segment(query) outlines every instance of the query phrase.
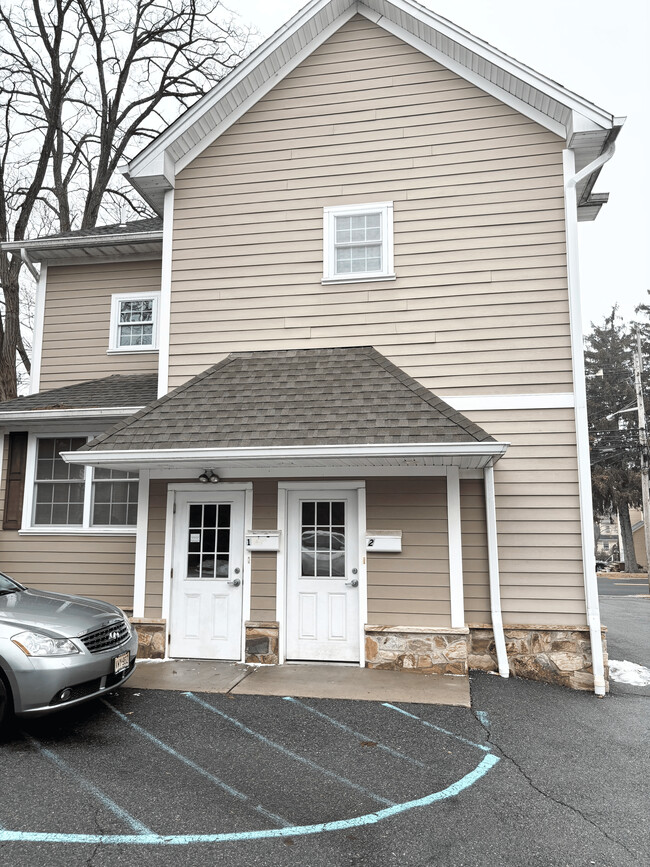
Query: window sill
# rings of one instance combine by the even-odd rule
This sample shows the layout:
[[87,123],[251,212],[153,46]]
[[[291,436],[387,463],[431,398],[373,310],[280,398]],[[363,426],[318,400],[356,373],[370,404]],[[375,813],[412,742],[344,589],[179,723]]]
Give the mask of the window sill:
[[18,531],[18,535],[36,535],[40,536],[61,535],[116,535],[135,536],[137,531],[136,527],[96,527],[40,526],[38,527],[31,527],[22,529]]
[[320,283],[325,284],[363,283],[372,282],[394,281],[397,277],[393,272],[392,274],[379,275],[369,275],[349,276],[343,277],[339,276],[335,277],[323,278]]
[[142,347],[136,346],[134,347],[125,347],[117,349],[113,348],[107,350],[105,354],[112,355],[125,355],[135,353],[158,353],[159,351],[158,347],[152,347],[146,346]]

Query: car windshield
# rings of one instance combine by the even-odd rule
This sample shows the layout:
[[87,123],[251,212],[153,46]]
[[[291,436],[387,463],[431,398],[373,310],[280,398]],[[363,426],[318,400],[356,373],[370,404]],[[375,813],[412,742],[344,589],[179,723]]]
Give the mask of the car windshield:
[[4,574],[0,573],[0,595],[6,595],[6,594],[19,592],[24,589],[10,578]]

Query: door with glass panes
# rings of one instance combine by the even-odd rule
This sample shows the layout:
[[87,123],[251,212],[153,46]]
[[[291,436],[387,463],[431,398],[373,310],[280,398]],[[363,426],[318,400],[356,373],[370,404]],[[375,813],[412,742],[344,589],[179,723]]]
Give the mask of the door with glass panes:
[[176,502],[173,575],[171,584],[169,652],[171,656],[212,659],[241,659],[244,543],[244,491],[213,491],[203,492],[177,494]]
[[287,570],[287,660],[359,662],[359,556],[357,494],[355,490],[327,490],[310,492],[294,490],[288,492],[287,513],[288,523]]

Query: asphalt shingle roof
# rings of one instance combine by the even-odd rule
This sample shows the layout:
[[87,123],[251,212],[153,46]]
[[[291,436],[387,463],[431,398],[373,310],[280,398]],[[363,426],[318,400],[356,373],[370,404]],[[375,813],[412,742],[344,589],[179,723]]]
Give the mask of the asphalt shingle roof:
[[161,232],[163,227],[163,220],[159,217],[153,217],[124,223],[99,226],[40,237],[38,241],[48,241],[58,239],[79,239],[99,237],[106,235],[120,235],[137,234],[147,232]]
[[122,421],[84,447],[89,450],[143,450],[307,445],[434,442],[465,443],[493,440],[486,432],[444,402],[371,347],[234,353],[128,419]]
[[139,374],[137,375],[114,375],[104,378],[91,380],[14,399],[0,403],[0,414],[7,412],[86,408],[91,409],[121,407],[143,407],[155,400],[157,395],[157,374]]

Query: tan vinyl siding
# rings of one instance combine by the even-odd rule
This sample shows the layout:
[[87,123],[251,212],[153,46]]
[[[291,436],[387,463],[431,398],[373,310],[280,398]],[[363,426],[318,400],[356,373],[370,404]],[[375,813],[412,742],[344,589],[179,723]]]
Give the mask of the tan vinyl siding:
[[461,480],[460,486],[461,494],[461,520],[463,571],[463,592],[466,623],[491,622],[489,588],[489,579],[484,484],[482,479],[475,480]]
[[[504,624],[586,625],[584,593],[575,427],[572,409],[547,409],[542,410],[476,411],[470,413],[471,419],[498,439],[512,442],[509,450],[496,466],[495,473],[502,609]],[[489,621],[489,602],[473,585],[474,598],[466,619],[471,622]]]
[[398,478],[375,478],[366,480],[367,525],[372,531],[402,529],[402,553],[367,553],[368,589],[368,623],[374,625],[397,626],[450,626],[450,603],[445,479],[440,477],[415,478],[402,477]]
[[[251,620],[272,621],[276,620],[276,588],[277,556],[275,552],[259,552],[251,554]],[[264,530],[277,528],[277,511],[278,489],[276,480],[254,480],[253,485],[253,527],[244,529]]]
[[[562,140],[360,16],[348,22],[178,175],[175,194],[170,383],[173,387],[233,350],[372,345],[439,394],[571,391],[571,375],[562,178]],[[323,285],[323,206],[389,200],[394,202],[395,281]]]
[[149,508],[147,542],[145,609],[145,618],[162,618],[162,606],[164,571],[165,532],[166,525],[167,491],[168,482],[163,480],[151,480],[149,491]]
[[111,375],[153,372],[158,370],[158,351],[108,354],[112,295],[131,292],[160,291],[161,266],[159,261],[130,261],[48,267],[45,306],[40,389],[44,390]]
[[[135,535],[111,535],[99,533],[21,535],[16,531],[0,531],[0,569],[30,588],[89,596],[131,609],[133,603]],[[4,506],[7,454],[7,440],[5,436],[0,487],[0,527]]]

